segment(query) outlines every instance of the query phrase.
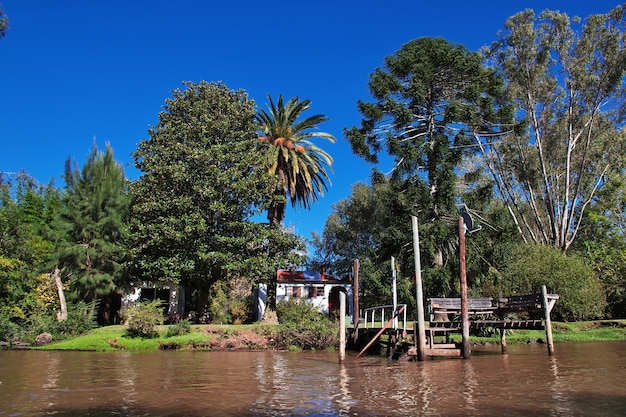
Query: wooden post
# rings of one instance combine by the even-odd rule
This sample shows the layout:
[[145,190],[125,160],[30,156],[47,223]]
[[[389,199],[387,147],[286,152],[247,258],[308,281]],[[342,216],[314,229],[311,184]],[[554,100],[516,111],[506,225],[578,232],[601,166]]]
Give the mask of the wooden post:
[[423,295],[421,273],[421,266],[419,240],[419,234],[417,218],[416,216],[412,216],[413,241],[415,270],[417,311],[417,332],[416,336],[417,344],[417,355],[418,361],[424,361],[426,356],[425,353],[425,342],[426,336],[424,318],[424,312]]
[[552,333],[551,324],[550,313],[553,306],[555,300],[548,300],[548,297],[546,285],[542,285],[542,293],[543,303],[545,318],[545,326],[546,336],[548,348],[548,352],[549,356],[554,356],[554,349]]
[[[395,259],[392,255],[391,259],[392,277],[392,284],[393,306],[393,311],[394,315],[397,310],[397,290],[396,279],[397,281],[395,266]],[[397,329],[398,327],[398,320],[397,316],[394,322],[394,328]]]
[[353,337],[353,342],[356,343],[358,339],[359,333],[359,321],[360,317],[359,304],[359,260],[355,258],[353,266],[353,330],[354,328]]
[[506,342],[506,329],[502,328],[499,329],[500,333],[501,349],[502,354],[505,354],[507,349]]
[[340,304],[340,313],[339,346],[339,363],[343,363],[345,359],[346,333],[346,319],[345,321],[346,313],[346,295],[342,290],[339,294]]
[[461,302],[462,337],[462,353],[463,359],[470,359],[469,327],[468,304],[466,270],[465,232],[465,225],[463,217],[459,217],[459,247],[460,269]]

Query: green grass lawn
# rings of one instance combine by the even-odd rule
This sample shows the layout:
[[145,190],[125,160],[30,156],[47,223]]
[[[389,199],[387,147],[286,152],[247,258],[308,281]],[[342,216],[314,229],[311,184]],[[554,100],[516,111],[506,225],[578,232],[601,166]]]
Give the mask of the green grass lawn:
[[[236,337],[240,333],[251,332],[266,335],[276,328],[276,325],[267,325],[254,324],[250,325],[193,325],[189,334],[178,336],[166,337],[167,326],[158,326],[159,336],[152,339],[133,337],[127,335],[124,327],[120,325],[97,328],[73,339],[67,340],[36,348],[46,350],[120,351],[155,351],[159,349],[174,348],[180,350],[202,349],[209,350],[208,343],[215,338]],[[571,323],[553,322],[553,338],[555,343],[573,342],[626,340],[626,320],[603,320],[599,321],[573,322]],[[512,330],[507,332],[507,344],[526,343],[530,340],[545,339],[545,331],[537,330]],[[490,337],[471,337],[471,342],[484,342],[499,343],[499,335],[496,334]],[[460,334],[453,334],[453,338],[460,339]]]
[[244,330],[249,330],[261,332],[260,327],[269,330],[276,326],[269,325],[265,326],[255,325],[192,325],[190,333],[183,335],[166,337],[168,325],[156,326],[159,336],[155,338],[143,338],[129,336],[123,326],[119,325],[108,326],[95,329],[75,338],[36,348],[43,350],[70,350],[93,351],[117,351],[121,350],[132,351],[155,351],[161,349],[174,348],[179,350],[202,349],[207,349],[206,344],[215,338],[231,337]]
[[[619,341],[626,340],[626,320],[606,320],[575,322],[552,322],[553,343],[576,342],[603,341]],[[545,340],[546,336],[545,330],[529,330],[515,329],[506,331],[507,344],[526,343],[534,340],[541,339]],[[499,343],[500,339],[499,333],[489,337],[471,337],[471,341]],[[460,338],[459,334],[456,338]]]

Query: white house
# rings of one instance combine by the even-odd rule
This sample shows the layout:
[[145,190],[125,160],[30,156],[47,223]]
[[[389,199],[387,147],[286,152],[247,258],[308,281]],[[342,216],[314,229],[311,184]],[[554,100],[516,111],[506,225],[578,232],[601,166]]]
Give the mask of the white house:
[[[350,277],[339,279],[325,274],[323,270],[321,272],[307,271],[298,271],[277,270],[276,303],[293,299],[302,300],[311,304],[324,314],[328,315],[334,311],[338,311],[340,307],[339,302],[339,295],[342,291],[346,296],[346,315],[351,315],[353,308],[352,282]],[[258,292],[257,301],[257,317],[262,317],[265,306],[265,289],[262,285]]]

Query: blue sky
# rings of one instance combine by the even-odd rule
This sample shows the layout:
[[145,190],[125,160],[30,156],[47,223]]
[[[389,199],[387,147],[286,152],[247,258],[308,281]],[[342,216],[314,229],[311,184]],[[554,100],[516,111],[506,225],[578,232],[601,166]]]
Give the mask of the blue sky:
[[368,180],[373,167],[352,154],[342,129],[361,123],[356,107],[357,100],[369,100],[367,77],[406,42],[419,37],[441,37],[475,51],[495,40],[507,17],[525,9],[552,9],[583,17],[595,13],[606,13],[620,2],[603,0],[587,1],[460,0],[438,1],[322,0],[314,1],[286,0],[249,1],[149,0],[0,0],[11,26],[0,43],[0,173],[25,170],[43,184],[53,178],[60,186],[65,160],[70,156],[83,165],[94,140],[102,150],[108,141],[129,178],[136,179],[141,174],[133,168],[131,155],[140,140],[148,137],[148,127],[156,124],[165,99],[185,81],[221,81],[232,89],[243,89],[263,108],[268,94],[312,99],[312,108],[307,115],[324,114],[331,120],[319,127],[339,139],[334,146],[322,139],[317,143],[335,158],[331,189],[311,210],[288,210],[285,222],[307,239],[314,230],[321,233],[332,204],[349,196],[352,183]]

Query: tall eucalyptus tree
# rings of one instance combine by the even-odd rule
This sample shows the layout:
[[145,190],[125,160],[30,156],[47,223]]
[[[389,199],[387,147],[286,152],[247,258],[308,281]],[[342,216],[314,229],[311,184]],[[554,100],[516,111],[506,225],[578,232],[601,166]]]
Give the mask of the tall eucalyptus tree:
[[626,142],[624,124],[626,83],[624,77],[626,69],[626,18],[624,6],[618,6],[608,13],[589,16],[582,23],[578,18],[570,19],[566,14],[548,10],[537,16],[532,10],[523,11],[509,18],[497,41],[484,51],[489,63],[504,75],[510,98],[516,106],[515,120],[523,129],[514,130],[500,140],[479,141],[502,198],[525,241],[552,245],[565,251],[572,246],[581,227],[585,211],[592,204],[597,193],[611,178],[607,174],[624,170],[623,158]]

